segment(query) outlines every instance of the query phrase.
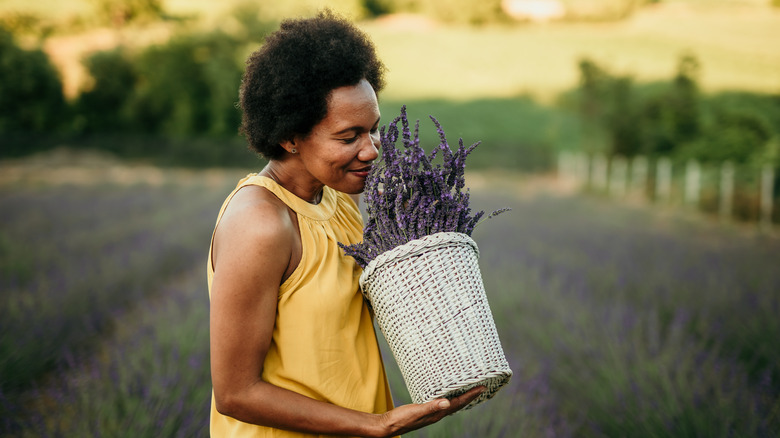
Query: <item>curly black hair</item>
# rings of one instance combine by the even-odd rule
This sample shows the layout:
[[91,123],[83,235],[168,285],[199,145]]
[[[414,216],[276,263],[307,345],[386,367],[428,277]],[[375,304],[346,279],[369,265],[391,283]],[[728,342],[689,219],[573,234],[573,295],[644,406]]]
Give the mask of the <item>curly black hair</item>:
[[240,89],[240,106],[243,112],[240,132],[246,136],[249,148],[268,159],[280,158],[284,151],[279,144],[296,135],[308,135],[316,124],[323,120],[327,113],[328,98],[331,91],[339,87],[355,85],[365,78],[377,94],[384,86],[384,66],[378,58],[373,44],[365,34],[347,20],[325,10],[313,18],[289,19],[282,22],[279,29],[267,37],[263,45],[248,58]]

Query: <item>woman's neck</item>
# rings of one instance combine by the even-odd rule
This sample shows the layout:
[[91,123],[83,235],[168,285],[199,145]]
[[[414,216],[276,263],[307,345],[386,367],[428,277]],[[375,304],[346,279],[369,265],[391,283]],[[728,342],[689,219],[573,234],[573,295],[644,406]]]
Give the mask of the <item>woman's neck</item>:
[[324,185],[318,182],[317,183],[302,181],[302,177],[305,173],[292,169],[286,163],[276,160],[271,160],[258,175],[267,177],[275,181],[275,182],[306,202],[316,205],[321,201],[323,192]]

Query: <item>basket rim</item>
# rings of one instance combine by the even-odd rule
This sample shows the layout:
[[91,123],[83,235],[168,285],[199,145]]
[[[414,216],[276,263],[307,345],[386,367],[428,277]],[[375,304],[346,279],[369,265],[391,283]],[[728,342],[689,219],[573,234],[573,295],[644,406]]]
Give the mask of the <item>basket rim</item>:
[[364,269],[359,279],[359,286],[364,290],[364,283],[368,281],[375,271],[379,270],[382,266],[391,261],[399,261],[420,254],[433,248],[455,245],[467,245],[473,248],[478,259],[479,257],[479,250],[477,244],[468,234],[457,232],[439,232],[433,234],[427,235],[421,238],[412,240],[382,253],[372,260],[369,263]]

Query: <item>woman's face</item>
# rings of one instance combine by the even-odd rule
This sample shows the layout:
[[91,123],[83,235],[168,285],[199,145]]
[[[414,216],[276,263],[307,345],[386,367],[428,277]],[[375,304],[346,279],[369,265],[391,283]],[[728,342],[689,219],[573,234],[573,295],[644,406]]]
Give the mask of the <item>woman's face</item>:
[[294,146],[300,155],[300,159],[304,168],[313,179],[336,190],[351,194],[357,194],[363,191],[372,161],[378,157],[378,149],[380,145],[378,128],[380,116],[376,95],[371,85],[365,80],[361,80],[357,85],[341,87],[333,90],[329,96],[327,116],[316,125],[308,136],[295,138]]

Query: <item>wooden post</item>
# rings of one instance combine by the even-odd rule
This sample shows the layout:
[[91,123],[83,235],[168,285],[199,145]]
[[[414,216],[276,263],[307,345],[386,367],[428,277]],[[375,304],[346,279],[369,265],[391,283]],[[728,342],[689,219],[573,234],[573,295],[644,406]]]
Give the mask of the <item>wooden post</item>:
[[643,156],[636,156],[631,163],[631,183],[632,191],[634,191],[642,198],[646,197],[648,169],[649,165],[647,158]]
[[559,151],[558,155],[557,166],[557,173],[558,179],[564,179],[568,178],[568,152],[564,151]]
[[594,189],[596,186],[596,179],[597,155],[593,154],[588,154],[587,157],[588,184],[587,185],[589,189]]
[[657,160],[656,179],[656,200],[667,202],[670,200],[671,196],[672,165],[670,158],[662,157]]
[[576,163],[577,173],[579,181],[579,186],[585,186],[588,184],[589,176],[589,167],[588,156],[583,152],[577,152],[576,155]]
[[692,206],[698,206],[699,202],[701,185],[701,170],[698,162],[694,160],[689,160],[686,165],[685,188],[685,203]]
[[615,156],[612,160],[610,168],[609,191],[610,195],[618,197],[622,197],[626,194],[627,171],[627,162],[625,158]]
[[772,224],[773,200],[774,196],[773,192],[774,186],[774,169],[769,165],[765,165],[762,170],[761,177],[761,197],[760,203],[761,215],[760,220],[761,228],[767,230],[771,228]]
[[595,189],[600,190],[606,190],[608,186],[608,163],[606,159],[603,155],[594,155],[592,162],[592,175],[593,185]]
[[720,189],[719,212],[721,220],[728,221],[731,219],[733,212],[734,175],[734,166],[732,162],[727,161],[722,164],[720,174]]

